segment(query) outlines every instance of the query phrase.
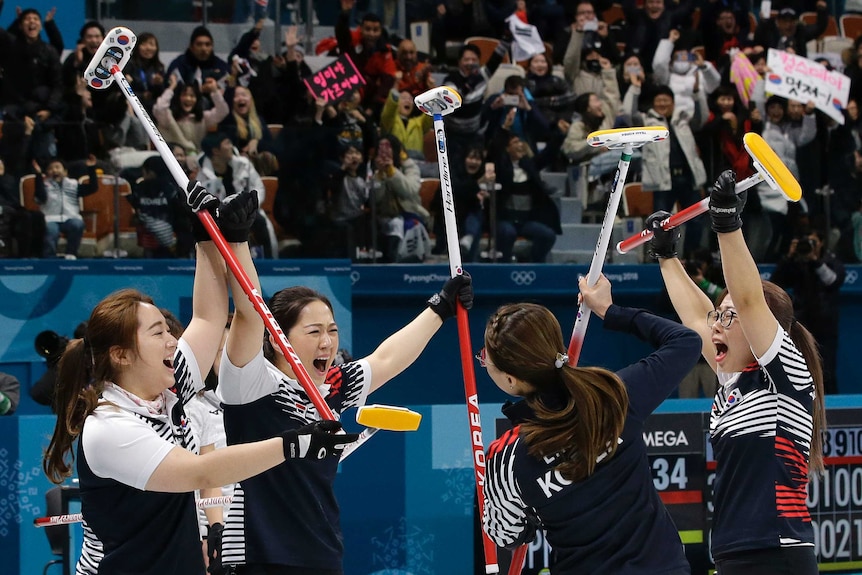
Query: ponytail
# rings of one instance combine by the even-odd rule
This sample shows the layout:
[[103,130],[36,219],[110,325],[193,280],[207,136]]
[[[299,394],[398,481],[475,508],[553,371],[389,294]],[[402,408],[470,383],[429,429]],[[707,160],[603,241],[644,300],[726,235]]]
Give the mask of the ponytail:
[[765,280],[762,282],[765,299],[770,310],[780,325],[788,334],[796,347],[802,355],[813,381],[814,391],[812,410],[812,436],[810,441],[809,458],[809,474],[822,473],[824,469],[822,448],[823,442],[822,435],[826,429],[826,423],[824,391],[824,382],[822,360],[814,337],[806,328],[795,319],[792,300],[785,290],[773,283]]
[[578,481],[588,477],[594,472],[598,459],[614,455],[624,426],[628,405],[628,395],[624,384],[616,374],[603,368],[578,368],[565,365],[558,372],[564,389],[565,407],[548,406],[542,395],[538,393],[529,394],[525,399],[535,414],[535,419],[522,424],[521,428],[530,455],[539,458],[551,456],[559,453],[564,455],[556,468],[567,480]]
[[74,461],[72,450],[72,442],[80,435],[85,419],[98,405],[102,386],[91,385],[92,363],[92,349],[81,339],[75,339],[69,343],[59,362],[57,382],[54,399],[54,410],[57,416],[54,432],[43,459],[43,468],[50,481],[59,484],[72,474],[72,465]]
[[812,410],[813,427],[809,455],[809,474],[819,474],[824,471],[823,452],[823,440],[822,435],[826,431],[825,394],[822,359],[813,336],[805,327],[794,319],[790,322],[790,327],[787,331],[797,348],[803,356],[814,384],[814,396]]
[[525,401],[534,413],[533,419],[521,423],[521,433],[531,456],[542,459],[560,455],[556,468],[567,480],[578,481],[590,476],[594,471],[598,460],[614,455],[625,421],[628,405],[628,395],[624,384],[617,375],[607,369],[572,367],[568,365],[560,325],[549,309],[536,304],[524,303],[501,306],[489,319],[485,332],[485,346],[489,361],[499,370],[529,384],[529,392],[524,394]]
[[54,408],[57,418],[53,435],[43,458],[43,469],[51,482],[60,483],[71,475],[74,458],[72,443],[81,435],[86,418],[103,402],[100,398],[106,381],[116,381],[115,368],[110,356],[110,351],[113,347],[129,350],[137,350],[136,330],[138,322],[137,315],[140,303],[153,304],[152,299],[135,289],[122,289],[108,296],[95,307],[89,318],[85,337],[72,340],[67,346],[58,365],[58,373],[54,401]]

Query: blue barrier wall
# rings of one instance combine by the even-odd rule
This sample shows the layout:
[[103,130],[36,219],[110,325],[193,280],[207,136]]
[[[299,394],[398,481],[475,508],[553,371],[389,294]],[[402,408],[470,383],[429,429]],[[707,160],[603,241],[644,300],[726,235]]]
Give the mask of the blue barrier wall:
[[[440,287],[448,275],[447,266],[354,266],[352,270],[354,323],[354,355],[361,356],[369,354],[379,342],[402,326],[421,310],[425,300]],[[470,313],[472,350],[481,349],[486,318],[501,304],[522,301],[534,301],[549,307],[560,321],[567,341],[577,312],[576,289],[578,276],[587,274],[587,266],[563,265],[528,265],[508,266],[480,264],[470,266],[469,270],[474,279],[476,296],[474,308]],[[409,404],[458,403],[463,400],[456,325],[445,325],[416,363],[396,382],[391,383],[375,394],[375,400],[382,403]],[[862,393],[862,370],[853,352],[862,348],[862,335],[857,328],[862,322],[862,266],[848,266],[846,282],[841,291],[842,307],[838,375],[841,393]],[[606,265],[604,271],[612,283],[614,302],[624,305],[648,309],[672,317],[673,311],[662,292],[662,282],[657,265]],[[579,363],[615,368],[634,361],[649,352],[647,346],[617,333],[604,332],[598,318],[592,317]],[[480,369],[476,374],[480,399],[502,401],[503,395]],[[762,266],[762,274],[767,280],[772,266]]]
[[[455,322],[447,323],[415,364],[371,398],[372,402],[411,406],[425,415],[419,432],[411,434],[379,434],[343,464],[336,486],[341,505],[349,575],[362,575],[392,568],[415,574],[470,572],[473,541],[473,485],[466,412]],[[185,320],[189,319],[192,270],[190,262],[155,262],[84,261],[80,262],[15,262],[0,267],[0,370],[14,373],[23,383],[20,414],[0,419],[0,556],[4,557],[3,573],[36,573],[51,557],[44,532],[31,526],[33,518],[44,515],[44,494],[49,486],[40,469],[40,457],[53,427],[53,417],[26,397],[26,389],[45,368],[32,346],[34,336],[45,328],[69,335],[97,300],[117,287],[138,286]],[[303,282],[331,295],[344,342],[357,358],[368,354],[385,338],[417,315],[449,275],[447,266],[350,266],[341,262],[259,262],[265,296],[286,285]],[[554,310],[568,335],[576,313],[575,288],[579,274],[586,274],[587,266],[509,266],[475,265],[470,268],[476,287],[476,305],[470,315],[473,352],[480,348],[485,319],[502,302],[537,301]],[[862,382],[851,352],[861,347],[856,327],[862,311],[862,291],[858,278],[860,267],[850,267],[842,296],[843,310],[839,378],[842,392],[862,393]],[[616,303],[670,312],[660,295],[661,280],[656,265],[606,266]],[[627,336],[602,330],[600,319],[592,318],[582,354],[582,362],[616,369],[648,353],[650,349]],[[506,399],[482,370],[476,370],[486,446],[493,436],[500,403]],[[665,403],[683,411],[703,411],[710,402],[677,400]],[[862,405],[859,397],[829,399],[858,407]]]

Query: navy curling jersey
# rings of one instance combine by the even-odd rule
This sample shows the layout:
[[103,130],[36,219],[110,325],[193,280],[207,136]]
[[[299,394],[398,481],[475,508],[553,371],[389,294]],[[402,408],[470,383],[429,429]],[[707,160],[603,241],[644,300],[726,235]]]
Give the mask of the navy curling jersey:
[[617,372],[628,390],[629,408],[616,453],[609,459],[602,453],[592,476],[574,483],[555,471],[557,457],[539,459],[531,456],[517,424],[533,415],[523,400],[503,410],[516,426],[493,443],[488,450],[484,523],[485,530],[497,545],[512,548],[532,537],[531,524],[543,529],[554,552],[553,574],[676,575],[688,574],[690,570],[677,529],[654,487],[643,436],[643,422],[694,366],[701,351],[701,339],[695,332],[677,323],[640,310],[611,305],[604,320],[605,328],[632,333],[658,349],[651,355]]
[[722,376],[713,403],[710,420],[710,436],[717,464],[714,486],[714,511],[712,542],[713,555],[720,558],[730,553],[748,550],[792,546],[813,546],[813,530],[806,502],[810,441],[812,436],[814,387],[810,373],[801,354],[785,331],[776,325],[777,332],[773,344],[760,360],[739,373]]

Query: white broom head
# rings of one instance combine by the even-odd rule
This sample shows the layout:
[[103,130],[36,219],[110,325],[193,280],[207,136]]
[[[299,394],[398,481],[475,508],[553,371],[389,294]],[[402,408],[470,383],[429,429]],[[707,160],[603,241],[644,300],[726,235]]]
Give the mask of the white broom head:
[[451,87],[445,86],[440,86],[431,89],[419,95],[414,98],[414,103],[420,111],[428,115],[433,116],[437,114],[444,116],[454,111],[460,107],[462,103],[462,99],[459,93]]
[[102,43],[90,62],[84,73],[84,79],[90,87],[101,90],[110,86],[114,82],[111,72],[112,66],[117,65],[122,71],[130,58],[137,39],[136,35],[129,29],[125,27],[115,27],[107,33]]
[[606,147],[610,149],[621,149],[628,145],[635,147],[639,147],[647,143],[661,141],[668,137],[668,129],[660,126],[646,126],[644,127],[611,129],[607,130],[601,130],[590,133],[587,139],[588,144],[593,147]]

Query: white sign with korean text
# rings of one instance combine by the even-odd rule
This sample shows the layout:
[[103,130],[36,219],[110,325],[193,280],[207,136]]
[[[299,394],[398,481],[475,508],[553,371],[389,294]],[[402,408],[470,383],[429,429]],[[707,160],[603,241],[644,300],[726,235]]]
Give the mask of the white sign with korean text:
[[841,73],[830,71],[821,64],[788,52],[768,49],[767,64],[770,69],[767,73],[765,89],[766,92],[798,101],[804,104],[814,102],[816,108],[841,124],[845,123],[842,110],[847,106],[851,79]]

